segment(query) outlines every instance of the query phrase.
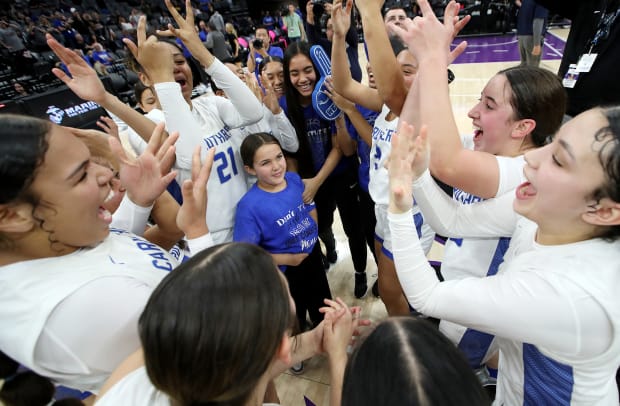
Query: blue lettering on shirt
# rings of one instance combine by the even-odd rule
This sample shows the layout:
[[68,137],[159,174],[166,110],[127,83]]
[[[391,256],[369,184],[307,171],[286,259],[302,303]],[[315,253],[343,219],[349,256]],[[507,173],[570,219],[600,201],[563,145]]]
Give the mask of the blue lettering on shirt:
[[[471,204],[485,200],[480,197],[470,194],[461,190],[457,188],[453,188],[453,199],[458,202],[462,204]],[[450,238],[457,246],[461,247],[463,240],[462,238]]]
[[220,145],[228,141],[231,137],[231,135],[228,126],[226,126],[219,131],[219,132],[214,135],[209,136],[203,139],[204,143],[208,148],[212,148],[218,145]]

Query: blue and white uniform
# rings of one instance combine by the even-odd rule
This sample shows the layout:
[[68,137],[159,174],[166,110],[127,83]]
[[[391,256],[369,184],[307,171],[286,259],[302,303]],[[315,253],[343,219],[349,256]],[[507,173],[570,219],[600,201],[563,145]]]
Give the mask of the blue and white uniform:
[[[304,184],[297,173],[287,172],[285,176],[286,186],[281,192],[269,192],[262,189],[255,184],[240,201],[237,207],[234,235],[234,241],[252,243],[260,246],[270,253],[278,254],[285,253],[295,254],[311,252],[318,239],[318,226],[309,213],[315,209],[314,203],[305,205],[302,198]],[[287,267],[281,264],[280,269],[284,271]]]
[[[389,176],[385,163],[391,152],[391,139],[398,126],[398,117],[388,121],[387,116],[390,112],[388,105],[383,105],[382,111],[376,119],[374,125],[372,135],[372,144],[370,154],[370,171],[369,192],[375,204],[375,213],[377,222],[375,233],[376,239],[382,244],[382,251],[387,257],[392,258],[392,240],[387,219],[387,209],[389,201]],[[422,214],[414,203],[413,216],[426,254],[430,250],[435,236],[435,232],[431,228],[424,220]]]
[[[131,405],[134,406],[170,406],[174,404],[169,397],[164,393],[155,388],[149,379],[145,366],[143,366],[127,374],[119,381],[111,387],[105,395],[97,399],[97,406],[104,406]],[[268,404],[266,403],[262,406],[279,406],[276,404]]]
[[[151,293],[157,285],[178,263],[164,249],[126,231],[111,228],[111,233],[103,242],[92,248],[82,248],[68,255],[19,262],[0,267],[0,348],[9,356],[32,370],[61,384],[84,391],[96,392],[120,362],[140,347],[137,326],[138,319]],[[213,241],[207,241],[200,249],[213,245]]]
[[192,156],[195,146],[201,145],[203,159],[209,149],[216,148],[213,165],[207,187],[209,195],[209,202],[207,210],[207,224],[216,243],[228,242],[232,240],[232,233],[236,205],[248,189],[239,150],[240,140],[234,140],[230,129],[256,123],[264,116],[261,104],[247,86],[231,71],[216,59],[206,71],[212,78],[218,87],[226,93],[229,99],[216,96],[204,96],[192,100],[192,110],[184,99],[179,85],[175,82],[159,83],[154,86],[164,114],[168,132],[179,131],[179,138],[176,144],[176,160],[175,167],[179,172],[177,179],[180,185],[185,179],[191,179]]
[[394,257],[397,271],[408,300],[424,314],[462,324],[497,336],[500,352],[498,384],[495,405],[536,405],[543,404],[566,405],[618,405],[618,396],[615,375],[620,362],[620,298],[617,294],[620,278],[620,241],[608,242],[601,239],[592,239],[570,244],[546,246],[535,243],[537,224],[515,214],[508,202],[514,199],[512,192],[472,205],[457,205],[459,210],[453,210],[455,204],[435,185],[428,171],[414,183],[415,197],[427,216],[445,217],[443,224],[451,226],[463,237],[513,236],[498,275],[485,278],[468,278],[440,283],[426,261],[409,213],[388,215],[394,240]]
[[[283,110],[276,114],[272,113],[263,103],[262,107],[264,115],[261,120],[254,124],[231,129],[231,134],[233,134],[233,139],[242,139],[251,134],[262,132],[272,134],[278,141],[282,149],[292,153],[297,152],[299,146],[299,142],[294,128]],[[239,137],[236,136],[238,131]]]
[[[510,242],[510,237],[501,237],[499,238],[451,238],[446,241],[442,260],[441,271],[444,280],[456,280],[468,277],[484,277],[496,274],[507,250]],[[496,350],[496,346],[492,345],[493,336],[446,321],[442,320],[439,327],[440,331],[453,341],[463,352],[473,368],[481,367]],[[513,157],[501,157],[497,156],[499,172],[499,188],[496,195],[501,195],[515,188],[524,181],[523,172],[524,161],[523,156]],[[484,200],[479,197],[455,188],[453,194],[453,200],[462,205],[472,204]],[[428,222],[433,228],[432,216]]]

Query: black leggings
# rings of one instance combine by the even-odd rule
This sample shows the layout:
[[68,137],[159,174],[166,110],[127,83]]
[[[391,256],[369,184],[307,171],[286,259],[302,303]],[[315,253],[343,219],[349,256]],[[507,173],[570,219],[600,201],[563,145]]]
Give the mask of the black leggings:
[[323,300],[326,298],[331,299],[331,294],[325,271],[322,264],[320,246],[318,240],[311,253],[297,266],[288,266],[285,272],[291,294],[296,306],[296,312],[301,333],[307,329],[306,312],[310,314],[310,319],[315,326],[319,324],[323,319],[323,314],[318,311],[324,304]]
[[355,272],[365,272],[367,257],[367,252],[364,228],[357,188],[357,169],[353,167],[340,174],[334,174],[328,177],[319,189],[315,197],[315,202],[317,211],[319,235],[326,247],[328,252],[335,249],[335,241],[331,228],[336,207],[339,211],[345,233],[347,237]]

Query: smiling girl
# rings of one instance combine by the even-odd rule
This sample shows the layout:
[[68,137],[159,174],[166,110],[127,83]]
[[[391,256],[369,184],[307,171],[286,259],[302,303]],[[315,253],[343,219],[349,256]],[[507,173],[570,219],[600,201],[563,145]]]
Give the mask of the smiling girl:
[[[36,118],[4,114],[0,116],[0,172],[4,182],[0,198],[0,335],[0,348],[9,356],[34,371],[68,387],[96,392],[117,364],[139,347],[136,325],[138,316],[152,291],[162,278],[178,264],[167,251],[125,230],[110,229],[112,215],[104,206],[114,198],[111,185],[113,173],[108,166],[101,166],[93,160],[87,147],[68,129]],[[195,153],[195,179],[183,185],[185,204],[177,218],[178,225],[190,239],[205,236],[195,241],[202,247],[195,247],[194,252],[212,244],[203,216],[206,200],[204,188],[194,186],[207,181],[210,164],[199,169],[200,158]],[[160,195],[174,174],[161,175],[162,166],[155,162],[153,143],[161,136],[161,125],[146,151],[137,162],[123,161],[120,170],[121,182],[128,187],[132,178],[155,188],[155,195]],[[174,148],[166,152],[172,156]]]
[[[210,96],[191,98],[195,77],[191,67],[179,47],[172,42],[160,41],[154,36],[146,36],[146,17],[140,19],[137,32],[137,45],[126,39],[126,44],[144,71],[147,84],[153,86],[162,108],[167,130],[179,132],[179,140],[176,145],[176,157],[175,166],[179,174],[177,179],[180,183],[190,178],[193,152],[197,145],[201,145],[203,158],[210,149],[215,149],[215,159],[208,187],[213,192],[207,215],[207,222],[217,243],[232,240],[235,206],[247,189],[246,180],[242,170],[242,163],[237,150],[241,140],[231,134],[230,129],[256,123],[263,117],[263,110],[260,103],[248,87],[205,48],[194,28],[193,12],[183,18],[170,2],[165,2],[178,27],[159,32],[160,36],[178,37],[220,88],[225,91],[229,99]],[[131,125],[141,137],[148,139],[149,131],[141,131],[135,127],[133,121],[125,120],[122,114],[129,107],[116,100],[111,102],[115,97],[106,93],[93,71],[72,52],[48,37],[48,43],[61,59],[70,63],[72,79],[55,69],[54,73],[82,98],[95,101]],[[187,0],[186,9],[192,10],[191,3]]]
[[240,201],[237,207],[234,240],[257,244],[272,254],[276,263],[285,274],[289,282],[292,296],[295,299],[299,324],[304,329],[306,325],[306,312],[309,312],[312,321],[316,326],[322,319],[322,315],[319,311],[325,298],[331,298],[329,286],[321,262],[320,246],[318,242],[317,212],[313,203],[307,204],[302,199],[304,185],[298,174],[287,171],[286,161],[279,143],[272,135],[265,133],[257,133],[247,136],[241,146],[241,155],[247,172],[257,178],[257,182]]
[[[370,61],[376,64],[376,89],[366,86],[354,80],[349,69],[345,49],[345,37],[351,23],[352,1],[335,0],[332,12],[332,22],[334,31],[332,51],[333,77],[334,88],[346,98],[368,109],[379,113],[373,125],[370,155],[368,189],[373,202],[376,219],[374,234],[375,251],[378,261],[378,288],[389,315],[408,315],[410,311],[395,272],[391,250],[391,238],[386,217],[388,198],[388,177],[385,163],[389,157],[391,136],[396,130],[401,112],[407,93],[415,78],[417,70],[417,61],[398,39],[388,37],[381,15],[381,2],[366,2],[357,4],[365,30],[370,34],[366,36]],[[423,239],[425,248],[429,251],[434,238],[434,231],[425,223],[420,212],[415,212],[416,221]]]
[[337,206],[339,211],[353,261],[355,270],[364,273],[367,257],[367,250],[363,230],[359,221],[360,209],[355,190],[357,183],[357,168],[358,164],[354,148],[344,151],[340,149],[337,138],[340,134],[345,140],[349,137],[344,115],[339,116],[334,122],[323,120],[314,109],[312,102],[312,94],[319,79],[318,72],[310,56],[310,45],[304,41],[290,44],[285,53],[284,64],[284,72],[286,103],[286,110],[291,122],[295,128],[299,139],[299,150],[294,156],[299,173],[305,183],[304,202],[315,201],[319,220],[319,234],[326,247],[327,259],[333,263],[337,261],[337,256],[334,236],[331,230],[334,212]]
[[[581,114],[563,126],[550,144],[525,153],[525,182],[517,188],[512,211],[509,203],[511,193],[473,205],[456,206],[436,188],[426,170],[428,163],[425,130],[413,147],[413,129],[406,125],[395,142],[390,169],[390,227],[394,236],[394,253],[397,271],[409,300],[426,314],[500,336],[499,375],[496,402],[502,404],[616,405],[618,397],[615,374],[620,362],[620,301],[616,292],[620,277],[620,193],[620,107],[593,109]],[[425,215],[443,218],[453,231],[464,236],[490,236],[513,235],[499,275],[482,279],[472,278],[440,283],[425,261],[410,216],[409,196],[413,192]]]
[[[413,38],[414,23],[406,19],[401,26],[392,28],[407,42],[409,49],[419,61],[418,77],[406,100],[401,119],[410,122],[424,123],[428,126],[429,140],[433,153],[430,164],[431,175],[454,187],[453,200],[459,204],[470,204],[506,193],[523,182],[523,153],[545,144],[547,137],[555,133],[561,124],[566,104],[566,94],[557,76],[548,70],[530,67],[513,67],[500,71],[490,79],[482,90],[479,101],[468,113],[474,129],[472,138],[467,137],[473,147],[465,147],[457,128],[451,106],[448,86],[443,69],[447,67],[454,28],[447,24],[429,24],[417,38]],[[509,234],[496,238],[451,238],[446,241],[441,270],[443,280],[455,280],[471,277],[485,277],[497,274],[509,245]],[[443,320],[439,327],[466,355],[473,369],[480,369],[480,376],[485,378],[486,372],[483,367],[496,352],[493,345],[493,336]],[[445,236],[460,237],[451,230],[446,230],[427,216],[428,223],[439,233]],[[457,12],[455,3],[446,8],[446,16]],[[432,46],[427,46],[426,41],[434,41]]]

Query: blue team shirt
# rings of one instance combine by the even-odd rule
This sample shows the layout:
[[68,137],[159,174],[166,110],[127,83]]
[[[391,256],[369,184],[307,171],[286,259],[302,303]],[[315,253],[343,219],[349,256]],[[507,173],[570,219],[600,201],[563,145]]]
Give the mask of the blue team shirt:
[[[304,185],[298,174],[287,171],[285,178],[287,185],[285,189],[275,193],[264,191],[255,184],[238,203],[233,236],[233,241],[253,243],[260,246],[271,253],[310,253],[318,239],[318,226],[309,213],[315,208],[315,204],[304,204],[302,197]],[[285,270],[287,266],[280,266],[280,270]]]
[[333,123],[322,119],[314,109],[312,105],[310,105],[303,108],[303,112],[306,125],[306,134],[311,150],[314,173],[317,173],[321,169],[325,162],[328,155],[332,148],[332,135],[335,131]]

